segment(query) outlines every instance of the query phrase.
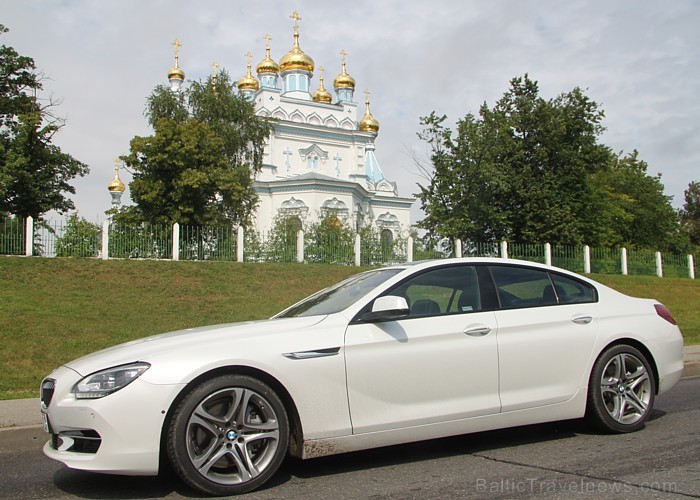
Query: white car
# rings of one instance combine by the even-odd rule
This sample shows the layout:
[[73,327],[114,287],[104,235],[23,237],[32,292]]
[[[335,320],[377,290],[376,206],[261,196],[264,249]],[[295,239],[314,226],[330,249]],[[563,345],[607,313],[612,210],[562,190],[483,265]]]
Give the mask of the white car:
[[156,475],[163,457],[187,484],[207,494],[228,495],[250,491],[269,480],[287,454],[307,458],[433,438],[585,416],[606,431],[625,432],[640,430],[651,413],[655,396],[673,387],[681,378],[683,338],[669,310],[654,300],[632,298],[572,272],[529,262],[501,259],[467,258],[414,263],[364,272],[317,293],[265,321],[212,326],[154,336],[113,347],[68,363],[51,373],[41,384],[41,410],[50,439],[43,449],[46,455],[76,469],[132,475]]

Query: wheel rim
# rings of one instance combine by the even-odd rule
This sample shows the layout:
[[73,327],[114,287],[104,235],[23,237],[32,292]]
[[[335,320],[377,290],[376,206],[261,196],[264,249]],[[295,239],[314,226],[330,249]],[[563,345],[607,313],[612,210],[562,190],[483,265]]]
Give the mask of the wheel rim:
[[618,423],[627,425],[634,424],[646,416],[652,396],[650,376],[643,362],[637,357],[628,353],[621,353],[609,360],[603,371],[601,379],[601,395],[608,414]]
[[245,483],[259,476],[272,462],[279,444],[279,425],[277,416],[271,404],[260,394],[250,389],[237,387],[223,389],[211,394],[201,401],[192,413],[188,421],[186,430],[188,455],[192,464],[202,476],[216,483],[228,485]]

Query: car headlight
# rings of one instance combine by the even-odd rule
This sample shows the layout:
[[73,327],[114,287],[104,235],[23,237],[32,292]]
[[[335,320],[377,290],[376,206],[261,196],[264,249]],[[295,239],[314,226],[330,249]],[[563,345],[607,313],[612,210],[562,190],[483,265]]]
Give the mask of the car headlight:
[[74,386],[72,391],[77,399],[96,399],[104,397],[117,391],[125,387],[136,379],[146,371],[150,367],[149,363],[141,362],[114,367],[91,374],[81,380]]

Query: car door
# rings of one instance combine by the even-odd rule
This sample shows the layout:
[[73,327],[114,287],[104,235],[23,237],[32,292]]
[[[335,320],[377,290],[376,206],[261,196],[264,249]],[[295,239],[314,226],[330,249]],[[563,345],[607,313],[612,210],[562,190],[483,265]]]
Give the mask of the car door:
[[490,269],[500,298],[501,308],[497,313],[500,387],[500,395],[503,412],[563,402],[573,397],[580,388],[586,386],[588,379],[586,369],[596,340],[598,321],[595,289],[590,285],[567,276],[549,272],[545,270],[515,266],[491,266]]
[[477,275],[474,266],[460,265],[432,269],[410,278],[384,294],[404,297],[410,305],[410,315],[404,319],[375,323],[352,321],[346,332],[345,348],[348,394],[353,430],[355,434],[433,423],[500,412],[498,384],[497,326],[494,312],[485,310],[481,303]]

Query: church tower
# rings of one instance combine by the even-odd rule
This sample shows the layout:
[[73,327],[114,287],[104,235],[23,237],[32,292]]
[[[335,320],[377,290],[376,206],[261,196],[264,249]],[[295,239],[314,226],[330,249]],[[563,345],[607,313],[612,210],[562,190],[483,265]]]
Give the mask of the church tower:
[[310,94],[310,80],[313,75],[314,67],[314,63],[313,59],[302,51],[299,44],[299,26],[298,22],[302,19],[296,10],[290,17],[294,20],[294,40],[292,49],[280,59],[279,66],[284,88],[283,93],[289,97],[307,98]]
[[168,73],[168,78],[173,92],[180,92],[185,79],[185,73],[179,66],[179,50],[182,45],[179,39],[175,39],[172,43],[174,47],[174,52],[175,62],[173,67]]
[[[410,228],[410,209],[414,198],[399,196],[397,185],[385,178],[376,155],[375,143],[379,132],[379,123],[370,111],[369,91],[365,90],[365,112],[358,121],[358,104],[355,100],[356,80],[347,71],[347,51],[340,50],[340,70],[330,90],[325,87],[323,66],[318,66],[319,84],[312,92],[312,81],[316,67],[313,59],[301,49],[299,23],[302,17],[295,11],[290,17],[293,21],[292,48],[276,62],[271,53],[271,36],[265,35],[265,55],[252,72],[252,52],[246,53],[246,72],[236,83],[241,94],[251,101],[258,116],[271,118],[272,130],[264,149],[262,170],[255,175],[253,184],[260,199],[255,216],[255,230],[269,232],[278,216],[288,216],[298,218],[299,228],[331,213],[338,221],[356,229],[368,223],[381,232],[382,238],[395,237]],[[179,65],[180,40],[174,40],[175,63],[168,76],[172,92],[182,92],[185,74]]]
[[115,209],[119,209],[121,205],[121,198],[126,188],[125,184],[121,180],[119,176],[119,161],[117,158],[114,165],[114,177],[108,186],[109,193],[110,191],[112,208]]
[[334,79],[334,87],[339,101],[352,101],[356,83],[354,78],[347,73],[346,68],[346,59],[347,53],[343,48],[340,53],[342,57],[341,63],[342,67],[341,73]]
[[296,11],[290,16],[293,21],[293,44],[291,50],[281,57],[277,66],[270,53],[270,36],[266,36],[265,57],[255,68],[261,84],[252,97],[257,115],[273,118],[271,135],[265,148],[263,167],[254,182],[260,201],[255,220],[257,230],[270,231],[277,215],[297,216],[301,225],[330,213],[336,214],[340,221],[352,227],[372,224],[383,233],[388,230],[394,237],[410,227],[410,208],[415,199],[399,197],[397,185],[385,178],[376,155],[375,141],[379,132],[379,124],[370,111],[369,91],[366,91],[364,116],[358,121],[358,103],[354,101],[356,81],[347,71],[347,51],[340,50],[340,72],[333,82],[333,92],[325,87],[323,66],[318,67],[318,85],[312,90],[312,81],[315,69],[314,60],[301,49],[299,23],[302,17]]
[[269,34],[265,35],[266,45],[266,54],[264,59],[258,63],[256,70],[262,86],[263,87],[272,89],[277,88],[277,82],[280,70],[280,65],[273,60],[270,55],[271,50],[270,45],[271,38]]

